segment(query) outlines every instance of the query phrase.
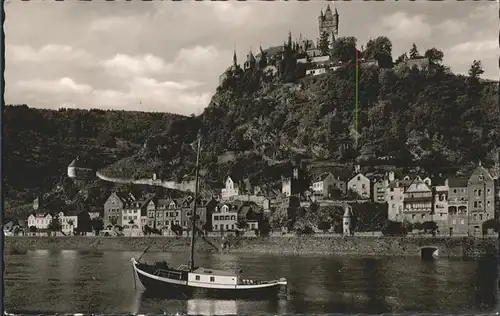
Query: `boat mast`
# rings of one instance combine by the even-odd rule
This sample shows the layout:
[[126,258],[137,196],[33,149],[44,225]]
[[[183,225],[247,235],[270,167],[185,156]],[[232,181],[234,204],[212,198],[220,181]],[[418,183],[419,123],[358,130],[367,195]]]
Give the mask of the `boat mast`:
[[195,187],[194,202],[192,216],[191,215],[192,227],[191,234],[192,234],[191,238],[190,257],[189,265],[190,271],[194,271],[194,252],[195,236],[196,224],[197,206],[198,192],[199,170],[200,143],[200,137],[198,136],[197,158],[196,158],[195,181]]

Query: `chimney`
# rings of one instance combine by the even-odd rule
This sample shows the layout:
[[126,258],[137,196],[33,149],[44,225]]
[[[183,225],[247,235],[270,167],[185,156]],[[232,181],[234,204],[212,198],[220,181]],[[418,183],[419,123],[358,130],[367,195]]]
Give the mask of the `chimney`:
[[389,171],[388,174],[388,178],[389,182],[393,182],[395,179],[395,175],[394,171]]
[[355,173],[359,173],[360,171],[360,165],[359,164],[355,164],[354,171]]

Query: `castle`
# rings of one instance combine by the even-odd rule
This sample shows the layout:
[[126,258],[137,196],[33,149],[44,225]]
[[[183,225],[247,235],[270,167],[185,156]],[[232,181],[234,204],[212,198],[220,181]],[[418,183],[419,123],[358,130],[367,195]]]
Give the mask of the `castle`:
[[[296,63],[311,64],[309,68],[306,72],[306,75],[313,75],[325,72],[327,67],[333,69],[328,55],[324,56],[318,48],[322,34],[326,33],[329,43],[331,49],[339,33],[339,14],[337,8],[333,11],[328,3],[324,13],[322,9],[318,18],[318,28],[319,32],[316,44],[311,40],[307,39],[303,39],[301,34],[298,40],[292,41],[290,32],[288,38],[288,42],[278,46],[270,47],[264,50],[260,46],[260,52],[256,55],[250,50],[243,65],[243,70],[246,71],[258,66],[267,74],[274,75],[280,71],[279,63],[284,57],[285,49],[292,49],[298,53],[299,57]],[[224,71],[219,77],[219,83],[221,86],[230,73],[236,74],[240,68],[237,61],[236,52],[234,50],[233,59],[233,64]]]

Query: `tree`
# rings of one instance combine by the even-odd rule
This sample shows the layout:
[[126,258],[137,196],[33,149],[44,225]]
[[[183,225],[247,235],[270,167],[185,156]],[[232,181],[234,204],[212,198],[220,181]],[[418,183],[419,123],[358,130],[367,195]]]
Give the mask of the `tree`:
[[74,221],[73,220],[69,220],[68,223],[68,224],[71,228],[72,233],[73,231],[74,227],[73,229]]
[[424,57],[428,58],[430,62],[435,63],[441,63],[443,60],[444,55],[442,51],[441,51],[436,48],[432,48],[425,51]]
[[48,226],[48,230],[52,232],[56,232],[61,231],[62,227],[60,219],[57,215],[53,217]]
[[493,229],[494,232],[498,232],[499,228],[499,223],[498,219],[489,219],[482,223],[482,227],[483,235],[486,235],[489,229]]
[[95,233],[95,235],[99,235],[99,232],[104,229],[104,223],[102,219],[96,218],[94,219],[92,219],[91,222],[92,229]]
[[408,57],[406,53],[404,53],[399,56],[398,57],[395,61],[394,64],[396,65],[400,63],[406,61],[404,60],[408,59]]
[[318,229],[322,230],[326,233],[331,227],[331,223],[325,221],[321,221],[318,225]]
[[319,43],[318,44],[318,48],[320,51],[322,55],[322,56],[329,55],[330,49],[330,41],[328,33],[324,32],[323,31],[320,35]]
[[355,37],[339,37],[335,42],[332,50],[332,54],[331,54],[333,58],[342,62],[346,62],[350,61],[354,62],[356,59],[357,50],[356,47],[356,41],[357,41]]
[[374,40],[370,39],[367,44],[362,56],[366,59],[373,59],[377,60],[380,66],[384,68],[392,67],[392,43],[387,37],[383,36],[379,36]]
[[130,236],[132,236],[132,229],[134,224],[135,224],[134,220],[131,220],[127,223],[131,226],[129,226]]
[[422,228],[423,228],[425,232],[429,232],[434,235],[435,235],[436,231],[437,231],[438,227],[437,223],[433,221],[427,221],[422,224]]
[[29,232],[36,233],[37,231],[37,227],[35,226],[30,226],[29,228]]
[[468,72],[470,78],[475,80],[479,79],[480,75],[484,73],[484,71],[482,67],[481,61],[475,60],[474,60]]
[[237,228],[241,230],[246,230],[248,228],[248,224],[246,220],[243,218],[238,218],[238,219],[236,223]]
[[409,59],[416,59],[420,57],[420,55],[418,51],[417,47],[415,43],[414,44],[413,42],[412,47],[409,52]]

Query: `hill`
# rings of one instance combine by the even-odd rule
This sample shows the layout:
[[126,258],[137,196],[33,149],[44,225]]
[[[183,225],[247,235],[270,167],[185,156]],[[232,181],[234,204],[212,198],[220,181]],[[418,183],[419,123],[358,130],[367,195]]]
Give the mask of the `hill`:
[[[282,55],[278,60],[262,57],[246,70],[234,64],[225,74],[225,78],[199,120],[204,143],[203,162],[207,170],[206,177],[220,184],[229,173],[237,178],[249,178],[258,183],[268,182],[276,186],[281,176],[293,164],[326,165],[318,161],[334,162],[350,169],[354,163],[362,164],[364,171],[375,171],[394,167],[403,172],[419,169],[433,176],[445,176],[468,170],[471,164],[480,160],[485,164],[492,164],[500,148],[500,113],[498,105],[498,83],[478,79],[482,71],[480,62],[473,61],[469,76],[455,75],[441,62],[444,54],[435,48],[427,50],[424,57],[420,56],[415,45],[410,49],[410,58],[401,55],[393,64],[392,57],[387,58],[391,45],[387,37],[380,37],[368,43],[365,51],[357,53],[360,60],[376,60],[381,67],[361,62],[357,71],[356,60],[344,52],[356,51],[353,38],[339,38],[330,59],[344,62],[342,66],[315,76],[304,76],[304,71],[312,66],[296,62],[304,56],[296,44],[285,44]],[[163,168],[162,178],[182,175],[194,165],[194,151],[181,151],[179,144],[171,147],[178,155],[167,164],[165,157],[157,161],[156,168]],[[150,147],[150,162],[157,157],[156,151],[167,150],[163,144]],[[354,112],[356,100],[356,75],[358,71],[358,114]],[[184,145],[194,140],[194,130],[186,138]],[[141,153],[129,159],[140,165]],[[111,172],[124,162],[107,167],[106,172]],[[276,74],[269,74],[269,66],[278,68]],[[421,61],[427,61],[427,67],[417,67]]]
[[89,161],[89,167],[99,169],[118,160],[131,156],[139,149],[148,137],[162,132],[175,122],[184,118],[182,116],[166,113],[151,113],[116,111],[64,109],[56,110],[34,109],[24,105],[18,106],[5,106],[3,116],[3,154],[4,200],[15,205],[29,203],[35,197],[56,188],[56,184],[62,184],[66,178],[67,166],[75,157],[80,156],[84,160]]
[[[274,61],[263,53],[254,65],[246,70],[234,65],[225,73],[226,77],[201,116],[188,118],[167,114],[132,112],[67,110],[55,111],[31,109],[25,107],[6,107],[4,117],[5,154],[4,167],[7,199],[27,200],[28,195],[51,187],[65,172],[67,164],[77,155],[90,155],[104,174],[136,178],[149,177],[155,172],[162,180],[177,179],[193,175],[195,153],[191,145],[199,132],[203,139],[202,165],[204,182],[220,186],[227,174],[240,179],[248,178],[255,184],[268,183],[269,189],[277,188],[282,174],[288,172],[293,164],[319,165],[324,169],[332,162],[350,169],[355,162],[360,163],[364,170],[376,171],[388,166],[405,170],[420,168],[432,175],[450,175],[478,160],[490,165],[500,149],[500,113],[498,105],[498,84],[480,80],[481,66],[475,60],[469,76],[454,75],[441,62],[443,54],[434,48],[424,54],[431,63],[427,68],[410,67],[411,63],[400,57],[393,64],[390,52],[380,50],[375,43],[387,43],[388,38],[376,39],[362,52],[356,52],[354,39],[339,38],[331,56],[332,60],[341,61],[343,65],[320,75],[305,76],[305,71],[312,65],[297,62],[303,55],[297,45],[285,44],[282,57]],[[357,54],[361,58],[378,60],[380,66],[360,65],[358,73],[358,116],[354,112],[356,97],[356,64],[352,57]],[[415,46],[410,55],[417,55]],[[314,176],[314,169],[305,179]]]

